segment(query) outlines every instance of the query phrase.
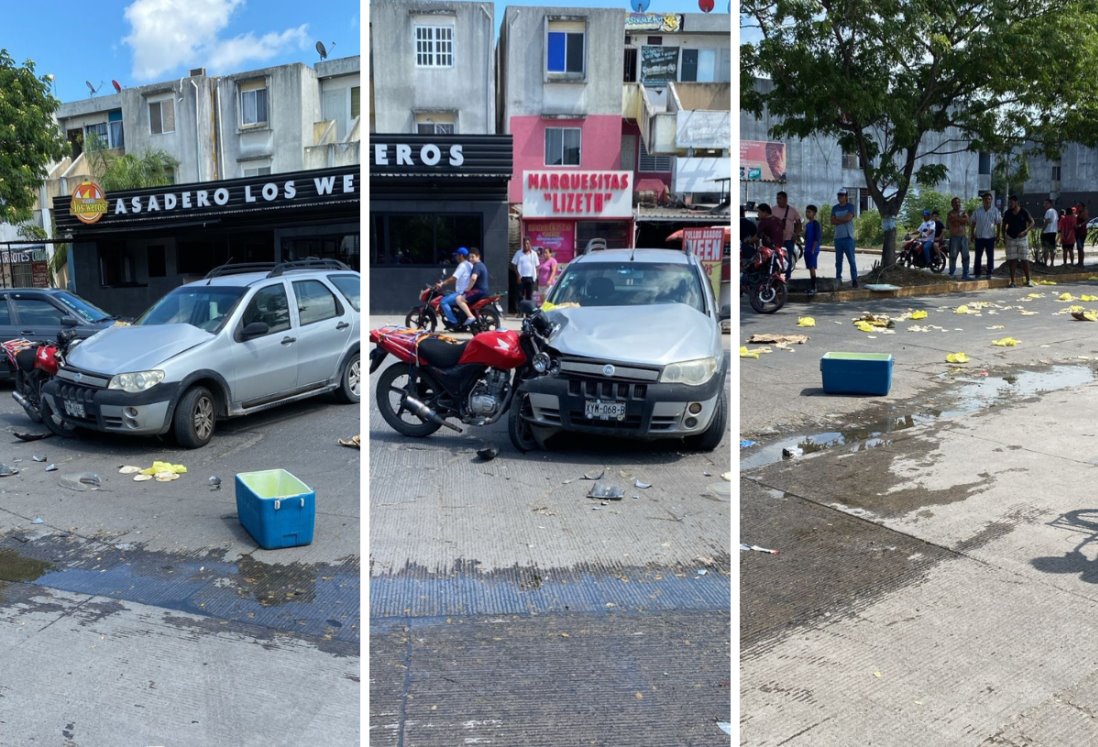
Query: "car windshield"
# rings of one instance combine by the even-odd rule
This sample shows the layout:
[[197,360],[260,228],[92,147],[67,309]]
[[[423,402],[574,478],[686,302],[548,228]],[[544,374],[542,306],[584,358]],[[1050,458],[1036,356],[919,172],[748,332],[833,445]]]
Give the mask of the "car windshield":
[[211,286],[185,286],[176,289],[165,296],[137,319],[134,325],[155,325],[179,323],[189,324],[214,334],[222,326],[245,293],[247,289],[243,287]]
[[330,275],[329,279],[341,292],[356,311],[360,311],[360,276],[349,274],[341,274],[337,275]]
[[568,267],[546,300],[553,305],[574,304],[581,306],[623,306],[682,303],[705,314],[704,292],[698,276],[689,265],[675,263],[605,262],[576,263]]
[[77,319],[85,323],[92,323],[112,319],[111,315],[82,298],[71,293],[59,293],[54,297],[71,312]]

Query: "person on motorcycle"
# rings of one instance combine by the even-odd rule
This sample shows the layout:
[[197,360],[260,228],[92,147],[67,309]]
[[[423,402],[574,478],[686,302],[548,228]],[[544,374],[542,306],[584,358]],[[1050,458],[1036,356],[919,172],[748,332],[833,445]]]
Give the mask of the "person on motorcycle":
[[774,248],[783,248],[784,230],[781,220],[772,214],[770,206],[766,203],[762,203],[757,206],[757,211],[759,218],[757,226],[758,237],[766,240],[766,244]]
[[919,237],[922,243],[924,261],[926,267],[930,267],[932,254],[932,250],[935,250],[936,228],[936,224],[929,209],[923,209],[923,216],[924,220],[918,228]]
[[473,266],[469,259],[470,251],[464,247],[460,247],[454,251],[453,256],[458,265],[453,274],[435,285],[440,291],[443,286],[453,281],[455,287],[455,291],[444,296],[439,303],[447,323],[453,326],[457,326],[457,320],[452,307],[457,300],[468,287]]
[[469,261],[472,266],[472,270],[466,291],[462,294],[457,296],[456,303],[466,315],[464,326],[472,326],[476,320],[468,305],[489,294],[489,278],[486,266],[481,260],[479,249],[474,248],[469,251]]

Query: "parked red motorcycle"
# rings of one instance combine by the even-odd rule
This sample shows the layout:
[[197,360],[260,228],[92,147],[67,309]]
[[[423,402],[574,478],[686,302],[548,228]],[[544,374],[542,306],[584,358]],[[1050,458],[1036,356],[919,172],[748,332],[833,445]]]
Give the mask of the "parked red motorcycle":
[[[461,433],[463,428],[446,420],[452,418],[468,425],[488,425],[497,421],[509,409],[515,388],[526,378],[549,369],[549,356],[542,350],[548,339],[549,325],[541,313],[524,318],[521,332],[510,330],[491,330],[477,334],[470,340],[460,342],[447,336],[394,327],[383,327],[369,331],[369,339],[375,346],[370,353],[372,374],[389,354],[398,360],[382,372],[376,385],[376,401],[381,415],[393,429],[405,436],[426,437],[444,426]],[[524,302],[528,313],[533,311],[532,303]]]
[[23,408],[30,419],[35,422],[45,422],[52,432],[69,435],[69,429],[58,423],[43,410],[42,387],[56,374],[65,357],[74,344],[79,341],[75,330],[71,326],[67,326],[58,333],[56,342],[37,343],[24,338],[17,338],[0,343],[14,373],[14,389],[11,395]]
[[775,313],[784,305],[788,297],[788,288],[785,276],[786,251],[783,247],[770,245],[765,243],[758,246],[745,242],[741,247],[740,269],[741,273],[741,294],[747,294],[752,309],[759,313]]
[[[450,291],[440,288],[439,283],[427,285],[419,296],[420,303],[405,316],[405,324],[408,328],[425,329],[434,333],[441,319],[444,329],[451,331],[470,331],[470,327],[464,326],[465,315],[456,304],[452,307],[457,321],[456,326],[448,323],[440,307],[441,299]],[[483,332],[500,328],[500,321],[503,313],[500,301],[505,294],[485,295],[470,305],[470,310],[476,320],[472,326],[472,332]]]

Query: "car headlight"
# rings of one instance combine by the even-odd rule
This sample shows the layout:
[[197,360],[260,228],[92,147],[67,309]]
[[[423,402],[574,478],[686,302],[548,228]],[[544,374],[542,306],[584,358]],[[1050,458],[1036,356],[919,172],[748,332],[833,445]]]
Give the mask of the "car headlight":
[[164,372],[160,370],[151,370],[138,372],[120,374],[112,377],[108,385],[108,389],[121,390],[130,393],[138,393],[149,389],[164,380]]
[[716,358],[704,358],[671,364],[665,367],[659,379],[660,383],[684,384],[694,386],[700,385],[710,380],[717,370],[718,364]]

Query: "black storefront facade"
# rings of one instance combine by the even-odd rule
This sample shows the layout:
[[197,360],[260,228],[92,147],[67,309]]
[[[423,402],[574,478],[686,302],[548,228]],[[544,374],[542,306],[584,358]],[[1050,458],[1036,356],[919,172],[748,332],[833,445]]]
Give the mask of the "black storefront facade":
[[361,167],[355,166],[275,174],[239,179],[176,185],[111,193],[76,187],[80,197],[60,196],[53,201],[58,236],[71,239],[68,252],[69,285],[72,290],[108,311],[121,316],[136,316],[173,288],[204,276],[210,269],[226,262],[259,262],[291,260],[314,256],[336,258],[359,270]]
[[370,300],[371,313],[405,313],[416,301],[425,283],[438,279],[443,263],[452,271],[451,254],[458,246],[480,249],[489,274],[492,292],[506,291],[509,265],[507,184],[512,174],[512,138],[508,135],[464,135],[458,136],[384,134],[371,135],[369,148],[370,210],[368,231]]

